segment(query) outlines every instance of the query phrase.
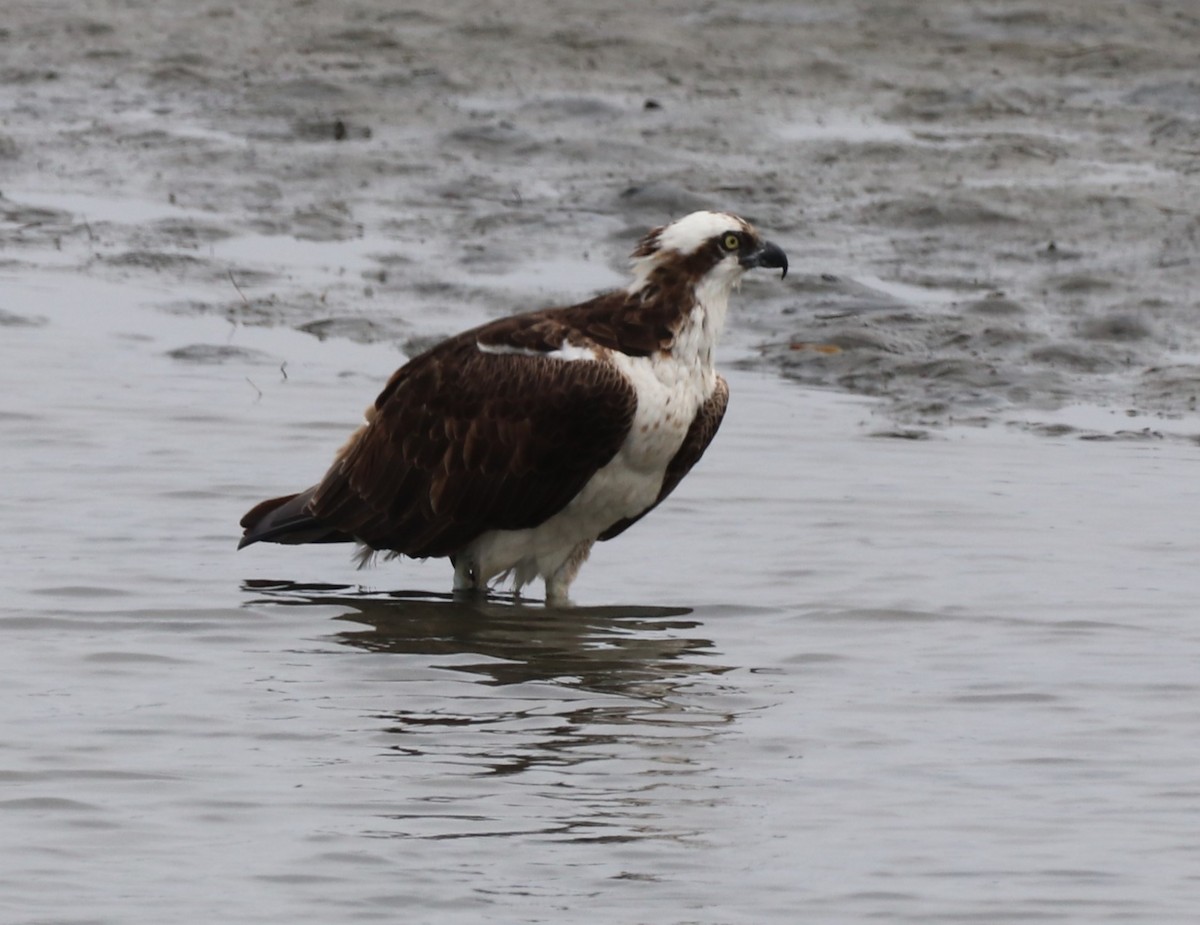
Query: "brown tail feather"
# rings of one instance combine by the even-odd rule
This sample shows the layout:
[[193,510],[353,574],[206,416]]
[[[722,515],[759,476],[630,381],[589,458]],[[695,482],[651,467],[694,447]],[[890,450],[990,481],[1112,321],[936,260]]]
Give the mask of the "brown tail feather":
[[245,531],[238,545],[239,549],[257,542],[269,542],[285,544],[352,542],[353,537],[334,528],[311,515],[308,508],[314,488],[299,493],[266,500],[254,506],[239,522]]

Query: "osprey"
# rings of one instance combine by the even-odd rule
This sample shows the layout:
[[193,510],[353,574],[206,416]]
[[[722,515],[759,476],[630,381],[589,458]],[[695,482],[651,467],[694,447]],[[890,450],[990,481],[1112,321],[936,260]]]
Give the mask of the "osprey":
[[740,217],[703,210],[647,233],[633,252],[633,283],[573,306],[541,310],[496,320],[452,337],[413,359],[396,371],[320,482],[306,491],[260,502],[243,517],[241,547],[260,541],[288,544],[357,542],[364,565],[376,552],[414,557],[449,557],[454,567],[454,590],[485,590],[496,577],[511,575],[515,592],[539,576],[544,580],[547,605],[568,604],[568,589],[595,542],[619,535],[665,499],[697,462],[715,435],[727,407],[728,385],[714,370],[714,348],[724,325],[730,292],[750,267],[788,269],[786,254]]

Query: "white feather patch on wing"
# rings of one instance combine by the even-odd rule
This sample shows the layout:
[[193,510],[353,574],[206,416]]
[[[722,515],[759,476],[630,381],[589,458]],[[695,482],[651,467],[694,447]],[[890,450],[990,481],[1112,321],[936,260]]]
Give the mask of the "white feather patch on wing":
[[500,344],[486,344],[477,340],[477,349],[482,353],[490,355],[510,355],[532,357],[539,357],[569,362],[584,360],[597,360],[597,354],[592,348],[570,344],[565,339],[562,344],[557,350],[549,351],[540,351],[531,348]]

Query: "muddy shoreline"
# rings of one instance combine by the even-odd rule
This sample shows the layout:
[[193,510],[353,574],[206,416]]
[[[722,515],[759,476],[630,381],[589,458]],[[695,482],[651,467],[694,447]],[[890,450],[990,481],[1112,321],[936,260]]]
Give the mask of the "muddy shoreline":
[[494,315],[582,297],[620,282],[629,245],[643,229],[700,206],[726,207],[753,218],[788,249],[795,272],[785,287],[748,281],[733,322],[731,356],[809,384],[879,396],[898,425],[1009,421],[1039,426],[1039,412],[1079,403],[1120,409],[1139,419],[1133,431],[1194,411],[1200,386],[1194,280],[1200,251],[1200,87],[1194,71],[1200,14],[1188,4],[1067,3],[1052,9],[986,2],[679,4],[508,4],[500,14],[484,3],[262,2],[244,10],[220,3],[137,5],[101,0],[72,13],[29,1],[11,4],[1,36],[0,258],[10,269],[51,267],[97,277],[161,283],[164,311],[222,314],[238,325],[290,325],[318,336],[391,341],[409,353],[434,338]]

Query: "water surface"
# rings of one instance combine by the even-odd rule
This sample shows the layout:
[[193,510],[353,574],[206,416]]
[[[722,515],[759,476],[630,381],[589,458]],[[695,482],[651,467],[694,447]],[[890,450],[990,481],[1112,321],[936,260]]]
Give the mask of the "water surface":
[[[341,548],[235,547],[238,515],[258,497],[311,482],[399,357],[394,349],[151,310],[161,292],[28,271],[5,280],[7,309],[30,322],[5,326],[0,408],[5,468],[0,664],[7,690],[0,734],[0,917],[9,922],[161,922],[165,906],[177,920],[276,923],[385,920],[562,922],[967,921],[1191,921],[1200,891],[1200,806],[1194,579],[1195,446],[1183,439],[1089,441],[1031,436],[1002,426],[938,431],[929,440],[896,439],[868,402],[801,388],[760,373],[734,372],[731,411],[715,447],[668,505],[619,540],[599,547],[577,583],[578,610],[452,600],[446,563],[402,563],[356,573]],[[225,351],[178,353],[200,343]]]

